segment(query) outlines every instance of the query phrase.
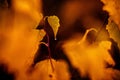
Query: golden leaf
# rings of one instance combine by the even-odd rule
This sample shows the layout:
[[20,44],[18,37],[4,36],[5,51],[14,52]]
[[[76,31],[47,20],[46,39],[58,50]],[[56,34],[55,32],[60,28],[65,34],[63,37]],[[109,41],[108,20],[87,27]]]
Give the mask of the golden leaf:
[[56,41],[56,36],[59,28],[60,26],[59,22],[59,18],[56,16],[52,16],[48,17],[48,22],[53,30],[55,39]]
[[120,12],[120,0],[100,0],[105,4],[103,8],[103,9],[109,12],[109,14],[112,20],[114,20],[117,25],[118,25],[118,26],[120,30],[120,14],[119,16]]
[[[111,76],[109,72],[109,69],[106,69],[106,65],[105,62],[107,62],[109,64],[114,66],[115,64],[108,51],[111,47],[111,42],[109,41],[103,41],[99,43],[93,43],[92,45],[88,44],[88,43],[85,37],[87,36],[86,33],[88,33],[88,31],[91,31],[89,30],[91,29],[87,30],[85,34],[82,39],[79,42],[78,39],[79,41],[79,36],[75,38],[72,38],[72,40],[68,40],[68,41],[64,43],[63,48],[65,52],[65,53],[69,59],[73,66],[77,68],[81,74],[82,77],[87,76],[89,73],[89,75],[91,79],[92,80],[111,80],[112,77]],[[106,76],[107,74],[107,78]]]
[[[5,63],[8,67],[9,72],[15,72],[15,76],[17,79],[15,80],[31,80],[27,78],[30,77],[26,74],[26,70],[29,68],[32,63],[32,61],[34,58],[34,56],[38,48],[38,46],[43,37],[44,37],[45,33],[42,29],[41,31],[35,29],[39,23],[39,22],[42,18],[42,16],[37,19],[34,17],[33,19],[32,16],[33,14],[25,8],[23,9],[27,11],[24,13],[24,11],[20,11],[18,7],[14,14],[14,11],[10,9],[0,10],[0,44],[3,44],[1,45],[0,46],[0,54],[1,52],[0,59],[0,63]],[[18,5],[17,2],[15,7],[19,6],[19,2],[18,0]],[[29,0],[29,3],[25,2],[27,3],[25,4],[33,3]],[[22,3],[21,1],[20,5],[21,6]],[[16,0],[12,1],[14,2]],[[29,8],[30,10],[32,9],[30,8]],[[39,17],[37,16],[36,16],[37,18]],[[31,7],[33,6],[32,4]],[[32,79],[35,80],[37,79]],[[23,0],[25,1],[27,0]],[[28,15],[29,13],[30,15]],[[28,16],[26,16],[27,14]],[[26,13],[26,15],[25,14]]]
[[107,31],[108,30],[110,37],[111,38],[116,42],[118,43],[119,50],[120,48],[120,31],[116,23],[110,19],[109,18],[109,22],[107,26],[106,27]]
[[33,73],[31,74],[32,80],[70,80],[70,75],[68,69],[68,64],[67,66],[66,62],[62,61],[56,61],[53,59],[51,59],[53,64],[54,70],[54,72],[51,66],[50,60],[49,59],[45,59],[47,60],[44,60],[38,63],[35,67],[35,69]]

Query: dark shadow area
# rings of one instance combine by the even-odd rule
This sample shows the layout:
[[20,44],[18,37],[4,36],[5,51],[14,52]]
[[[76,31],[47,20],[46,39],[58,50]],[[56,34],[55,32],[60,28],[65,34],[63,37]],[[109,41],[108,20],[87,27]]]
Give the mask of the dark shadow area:
[[7,69],[8,69],[6,65],[2,64],[0,64],[0,80],[15,80],[15,75],[13,73],[9,73]]
[[112,42],[111,50],[109,51],[112,57],[115,62],[115,66],[112,68],[119,70],[120,70],[120,51],[118,47],[118,44],[112,39],[109,40]]

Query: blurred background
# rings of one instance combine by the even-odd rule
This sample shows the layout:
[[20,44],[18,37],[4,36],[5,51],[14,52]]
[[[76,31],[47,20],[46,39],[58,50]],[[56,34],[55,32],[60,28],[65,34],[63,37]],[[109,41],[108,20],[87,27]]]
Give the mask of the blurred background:
[[[89,73],[85,76],[81,76],[80,73],[77,68],[73,67],[70,61],[63,50],[62,49],[61,44],[62,46],[63,42],[68,40],[77,35],[78,36],[83,36],[87,30],[91,28],[95,28],[98,32],[92,31],[88,34],[87,39],[89,43],[98,42],[102,41],[107,40],[110,38],[107,29],[106,31],[106,26],[108,23],[109,14],[108,12],[103,10],[103,8],[104,4],[99,0],[0,0],[0,64],[0,80],[27,80],[28,74],[25,79],[23,78],[27,74],[23,71],[31,65],[27,65],[33,61],[30,59],[34,59],[34,63],[36,64],[41,61],[46,59],[47,54],[46,49],[42,44],[43,48],[40,48],[39,41],[42,40],[43,35],[44,37],[44,32],[42,31],[37,30],[36,27],[42,24],[41,22],[45,16],[49,16],[54,15],[58,16],[60,20],[60,27],[57,36],[57,41],[52,41],[49,43],[53,45],[50,46],[51,52],[51,57],[56,60],[63,59],[68,64],[69,68],[70,75],[70,80],[91,80]],[[112,57],[116,59],[116,63],[118,61],[118,65],[117,65],[119,70],[120,68],[119,64],[120,62],[118,60],[120,60],[119,58],[120,56],[118,47],[115,44],[117,52],[116,51],[118,57]],[[19,79],[16,78],[17,75],[20,75]],[[29,79],[32,80],[40,80],[40,78],[38,79]],[[28,63],[26,65],[22,64],[24,63]],[[114,55],[114,51],[113,49],[113,53]],[[117,80],[119,79],[115,79],[113,80]],[[33,57],[36,56],[37,54],[37,57]]]

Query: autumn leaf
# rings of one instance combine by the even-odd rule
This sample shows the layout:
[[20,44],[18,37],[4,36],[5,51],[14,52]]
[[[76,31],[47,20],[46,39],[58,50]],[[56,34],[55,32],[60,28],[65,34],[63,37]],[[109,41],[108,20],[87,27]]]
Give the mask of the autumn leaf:
[[55,39],[56,41],[56,36],[59,28],[60,26],[59,22],[59,18],[56,16],[49,16],[48,18],[48,22],[53,30]]
[[44,60],[38,63],[37,64],[34,68],[34,70],[31,74],[30,72],[30,77],[28,78],[31,78],[26,80],[70,80],[70,75],[68,69],[68,64],[67,66],[66,62],[62,61],[57,61],[53,59],[51,59],[53,64],[54,70],[53,72],[51,65],[51,64],[49,59],[45,59],[47,60]]
[[[79,36],[75,38],[72,38],[72,39],[65,42],[63,46],[63,50],[64,50],[66,55],[69,59],[73,66],[78,69],[81,74],[82,77],[87,76],[88,73],[91,79],[92,80],[110,80],[112,78],[110,74],[112,74],[108,72],[109,70],[110,69],[106,69],[106,64],[104,63],[107,63],[113,66],[115,65],[115,64],[108,51],[111,47],[111,42],[109,41],[103,41],[99,43],[88,44],[88,43],[85,37],[87,37],[87,35],[86,34],[92,29],[88,29],[83,37],[79,42],[78,40],[80,39]],[[107,78],[106,76],[107,74]]]
[[118,25],[118,26],[120,30],[120,14],[119,16],[120,12],[120,0],[101,0],[104,4],[103,9],[107,11],[108,11],[109,14],[112,20],[114,20],[117,25]]
[[[45,31],[43,30],[37,30],[35,29],[41,20],[43,16],[36,16],[37,13],[40,15],[41,13],[39,11],[35,10],[36,11],[30,11],[32,10],[31,7],[33,8],[36,4],[35,4],[34,3],[29,0],[24,0],[26,3],[24,4],[27,5],[27,4],[31,6],[29,6],[29,10],[26,10],[26,8],[21,8],[24,10],[20,10],[22,5],[22,2],[20,3],[15,0],[11,0],[13,1],[12,6],[14,4],[13,8],[18,8],[15,11],[10,9],[0,9],[0,44],[3,44],[1,45],[0,46],[0,54],[1,52],[0,59],[0,63],[2,63],[6,64],[7,67],[8,65],[8,72],[14,72],[16,79],[14,80],[31,80],[27,78],[30,77],[26,74],[26,70],[29,68],[32,63],[32,61],[40,43],[40,42],[44,36],[45,35]],[[28,3],[33,3],[34,4],[34,5],[30,5],[31,4]],[[17,2],[15,4],[14,1]],[[35,15],[32,14],[36,13]],[[32,79],[35,80],[37,79]],[[34,17],[35,16],[37,17]],[[26,79],[23,79],[24,78]]]
[[107,31],[108,30],[110,37],[111,38],[116,42],[118,43],[119,50],[120,48],[120,31],[117,24],[112,20],[110,18],[108,24],[106,27]]

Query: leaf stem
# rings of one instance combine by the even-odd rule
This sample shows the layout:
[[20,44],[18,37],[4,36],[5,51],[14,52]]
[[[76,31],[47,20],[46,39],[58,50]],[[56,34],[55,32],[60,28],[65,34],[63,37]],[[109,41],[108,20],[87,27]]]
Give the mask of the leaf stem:
[[43,44],[48,47],[48,44],[44,42],[40,42],[40,44]]
[[[52,61],[51,55],[50,42],[49,36],[46,30],[44,28],[44,30],[46,33],[47,39],[47,43],[43,42],[40,43],[43,44],[48,48],[48,55],[50,62],[52,70],[53,73],[54,71],[54,67]],[[48,16],[47,15],[44,19],[44,23],[43,24],[45,28],[45,20]]]
[[51,55],[50,44],[49,39],[50,41],[48,34],[46,32],[47,38],[48,45],[47,43],[49,57],[52,70],[54,73],[54,67],[52,62]]

